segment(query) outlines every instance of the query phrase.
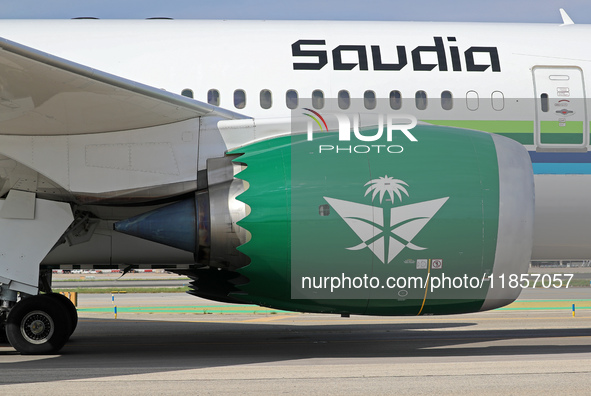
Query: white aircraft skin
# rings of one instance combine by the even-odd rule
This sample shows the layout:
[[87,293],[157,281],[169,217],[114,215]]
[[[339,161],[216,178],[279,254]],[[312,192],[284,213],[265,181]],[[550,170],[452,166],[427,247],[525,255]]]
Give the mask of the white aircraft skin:
[[[295,21],[275,21],[101,20],[33,21],[0,21],[0,37],[118,76],[176,93],[188,88],[192,89],[197,100],[206,101],[209,88],[219,89],[221,96],[220,107],[234,110],[232,94],[235,89],[245,89],[248,97],[246,107],[239,112],[252,117],[287,117],[291,114],[284,103],[284,94],[289,89],[296,89],[303,98],[316,89],[323,90],[327,98],[336,97],[338,90],[347,89],[353,97],[362,97],[367,89],[375,90],[377,97],[387,98],[392,88],[411,95],[420,88],[436,98],[441,91],[452,89],[459,92],[474,90],[487,98],[493,90],[500,90],[506,98],[530,98],[534,96],[531,69],[535,65],[578,66],[585,72],[590,59],[579,43],[589,34],[590,27],[584,25],[461,23]],[[502,73],[476,73],[447,71],[416,72],[408,65],[399,71],[362,71],[357,67],[350,71],[335,72],[329,64],[319,71],[293,71],[293,62],[315,60],[292,57],[291,44],[301,39],[327,40],[323,50],[330,51],[338,45],[366,45],[380,45],[385,62],[396,62],[395,45],[405,45],[410,63],[410,50],[420,45],[433,46],[433,37],[442,37],[447,48],[450,44],[445,37],[456,37],[455,45],[462,51],[472,46],[494,46],[498,48]],[[266,88],[274,92],[274,106],[267,110],[261,109],[257,99],[259,91]],[[307,47],[316,50],[323,47]]]
[[[581,69],[583,77],[582,93],[590,91],[591,56],[587,50],[586,39],[591,33],[591,27],[583,25],[383,22],[288,21],[91,20],[42,21],[0,21],[0,36],[13,41],[86,66],[178,94],[184,89],[192,89],[196,100],[206,102],[209,88],[220,91],[220,106],[256,119],[289,117],[290,111],[285,104],[285,92],[293,88],[303,97],[309,97],[314,89],[322,90],[326,98],[335,98],[340,90],[348,90],[352,98],[361,98],[366,90],[373,90],[378,98],[386,98],[393,89],[399,90],[404,98],[412,98],[417,90],[425,90],[430,101],[430,118],[436,119],[487,120],[500,115],[490,107],[491,93],[499,91],[513,110],[502,119],[534,120],[534,105],[524,100],[535,97],[532,69],[537,66],[572,67]],[[591,257],[591,246],[588,242],[586,214],[591,208],[586,197],[589,190],[585,181],[589,176],[580,174],[536,175],[537,206],[533,259],[585,259]],[[458,46],[460,53],[473,46],[497,47],[502,72],[468,72],[463,58],[460,71],[451,71],[450,45]],[[418,46],[434,46],[434,37],[442,37],[447,55],[448,71],[413,71],[410,50]],[[369,56],[369,70],[333,70],[331,52],[337,45],[365,45]],[[316,57],[293,57],[291,45],[299,39],[326,40],[325,46],[301,46],[307,50],[326,50],[329,63],[320,70],[293,70],[293,62],[316,62]],[[396,61],[395,46],[406,46],[408,64],[399,71],[372,71],[370,45],[379,45],[384,63]],[[85,177],[76,190],[91,193],[110,192],[140,187],[127,182],[100,188],[97,180]],[[454,113],[441,110],[436,101],[443,90],[450,90],[456,101]],[[481,104],[478,111],[460,111],[468,91],[478,92]],[[269,89],[273,95],[273,107],[262,110],[258,98],[261,89]],[[233,106],[233,91],[242,88],[247,94],[246,106],[241,110]],[[423,55],[423,63],[437,63],[435,54]],[[167,177],[147,181],[155,185],[172,182]],[[584,149],[589,145],[588,133],[584,133]],[[527,145],[528,150],[535,151],[536,145]],[[198,168],[204,169],[203,155]],[[349,62],[358,62],[354,53],[352,57]],[[450,42],[447,37],[456,37],[456,42]],[[103,137],[94,140],[110,140]]]
[[[36,219],[35,244],[25,258],[18,249],[4,261],[21,263],[10,276],[0,271],[0,282],[21,293],[36,294],[39,263],[68,268],[81,263],[88,265],[123,265],[127,263],[161,266],[175,262],[175,269],[186,268],[196,260],[193,253],[113,232],[113,223],[145,212],[169,199],[196,191],[209,169],[207,160],[221,157],[228,150],[253,141],[286,133],[292,111],[286,106],[286,91],[295,89],[302,100],[320,89],[328,100],[346,89],[351,98],[362,98],[369,89],[378,98],[388,98],[397,90],[405,100],[403,109],[423,122],[504,134],[524,144],[532,157],[536,199],[532,259],[591,259],[591,245],[587,236],[591,226],[591,165],[587,93],[591,91],[591,54],[588,43],[591,26],[571,24],[422,23],[412,22],[114,20],[2,20],[0,28],[0,196],[9,195],[0,202],[0,251],[22,242],[20,236],[33,231],[23,219]],[[71,213],[68,203],[101,219],[84,225],[90,240],[67,226],[81,215]],[[581,127],[550,142],[542,132],[544,122]],[[408,60],[396,70],[380,70],[372,55],[379,46],[382,64],[397,64],[402,50]],[[264,109],[258,98],[263,89],[272,91],[272,107]],[[428,109],[416,110],[415,93],[426,92]],[[234,90],[245,90],[246,105],[238,109],[234,104]],[[208,105],[208,90],[218,90],[221,101],[215,106]],[[444,109],[442,95],[447,90],[453,97],[453,109]],[[63,232],[70,243],[52,249]],[[35,93],[19,96],[19,84]],[[180,94],[187,88],[193,91],[194,101]],[[546,92],[550,95],[550,109],[543,110]],[[334,57],[343,46],[341,63]],[[9,301],[11,296],[3,292],[0,299]],[[54,97],[66,98],[56,106]],[[298,56],[298,50],[310,55]]]

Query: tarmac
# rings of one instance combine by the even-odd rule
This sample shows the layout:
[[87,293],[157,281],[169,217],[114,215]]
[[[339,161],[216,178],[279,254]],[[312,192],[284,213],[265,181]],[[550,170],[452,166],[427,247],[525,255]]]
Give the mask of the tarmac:
[[[21,356],[8,345],[0,345],[0,390],[5,394],[92,395],[122,393],[135,395],[191,393],[200,394],[413,394],[590,394],[591,387],[591,289],[583,287],[550,295],[540,290],[526,290],[519,301],[504,309],[464,315],[409,317],[380,317],[301,314],[248,306],[235,306],[202,300],[185,294],[124,294],[118,295],[102,294],[79,296],[80,323],[70,341],[57,356]],[[577,308],[573,318],[571,306],[574,302]],[[117,320],[113,311],[114,304],[118,306]]]

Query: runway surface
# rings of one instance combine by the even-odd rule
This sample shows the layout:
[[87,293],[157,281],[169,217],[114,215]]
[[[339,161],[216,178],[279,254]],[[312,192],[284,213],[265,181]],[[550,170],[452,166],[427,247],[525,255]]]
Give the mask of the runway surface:
[[[230,312],[229,306],[198,299],[184,294],[115,295],[119,308],[150,307],[144,311],[119,311],[118,319],[113,319],[111,295],[80,295],[80,324],[67,346],[57,356],[21,356],[8,346],[0,346],[0,389],[3,394],[58,394],[62,395],[129,394],[174,394],[178,393],[217,394],[440,394],[589,394],[591,386],[591,302],[591,290],[575,290],[551,309],[543,306],[551,301],[539,299],[531,292],[521,300],[522,307],[468,315],[413,317],[375,317],[298,314],[250,308],[241,312]],[[574,319],[570,310],[571,299],[579,308]]]

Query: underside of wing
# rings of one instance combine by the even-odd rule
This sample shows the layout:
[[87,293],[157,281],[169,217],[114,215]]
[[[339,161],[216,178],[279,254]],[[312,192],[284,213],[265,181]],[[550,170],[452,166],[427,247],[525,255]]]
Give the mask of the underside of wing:
[[0,38],[0,135],[36,135],[40,136],[84,134],[129,130],[164,125],[206,115],[216,115],[226,119],[247,118],[239,114],[188,98],[106,73],[56,57],[16,43]]

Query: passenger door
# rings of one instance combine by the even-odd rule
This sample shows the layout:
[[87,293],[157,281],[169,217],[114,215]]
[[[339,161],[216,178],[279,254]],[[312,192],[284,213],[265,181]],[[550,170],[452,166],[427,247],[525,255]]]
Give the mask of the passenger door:
[[585,94],[582,70],[577,67],[550,67],[542,66],[533,68],[533,76],[535,92],[536,115],[535,126],[535,144],[538,151],[585,151],[589,143],[589,134],[585,103]]

